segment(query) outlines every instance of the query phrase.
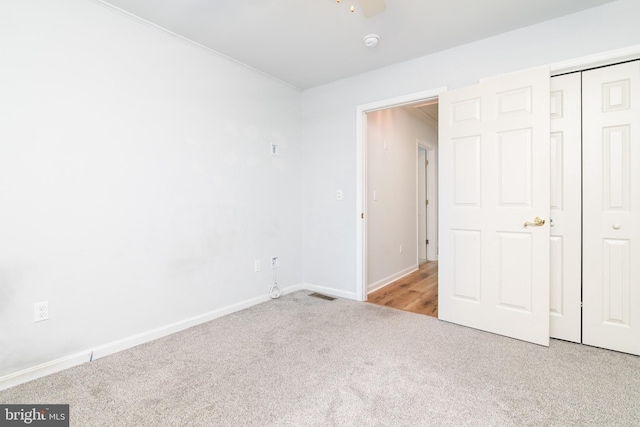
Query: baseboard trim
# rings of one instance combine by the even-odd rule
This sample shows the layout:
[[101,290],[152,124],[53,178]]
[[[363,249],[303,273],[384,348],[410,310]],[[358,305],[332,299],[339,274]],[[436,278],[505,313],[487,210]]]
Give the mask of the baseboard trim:
[[[47,362],[13,373],[0,377],[0,390],[4,390],[42,377],[128,349],[189,328],[253,306],[271,300],[267,294],[234,304],[177,322],[137,334],[57,359]],[[283,288],[282,295],[287,294],[307,288],[304,283]]]
[[393,282],[402,278],[418,270],[419,266],[416,264],[398,272],[392,275],[386,277],[378,281],[367,286],[367,294],[378,290],[388,285]]

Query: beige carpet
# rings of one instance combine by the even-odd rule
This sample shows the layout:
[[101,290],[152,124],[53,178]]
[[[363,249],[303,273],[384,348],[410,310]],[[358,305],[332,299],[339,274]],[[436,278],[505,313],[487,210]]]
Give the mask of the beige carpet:
[[0,392],[0,403],[70,403],[71,426],[640,426],[640,357],[553,340],[546,348],[442,322],[430,317],[342,299],[328,301],[307,296],[311,292],[297,292],[135,348]]

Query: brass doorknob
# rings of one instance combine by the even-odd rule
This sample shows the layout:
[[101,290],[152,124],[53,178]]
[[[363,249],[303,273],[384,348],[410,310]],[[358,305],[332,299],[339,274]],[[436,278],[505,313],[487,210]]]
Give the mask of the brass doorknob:
[[543,226],[545,223],[545,219],[541,217],[537,217],[535,218],[534,218],[533,222],[525,222],[524,224],[525,228],[527,226],[533,225],[531,226]]

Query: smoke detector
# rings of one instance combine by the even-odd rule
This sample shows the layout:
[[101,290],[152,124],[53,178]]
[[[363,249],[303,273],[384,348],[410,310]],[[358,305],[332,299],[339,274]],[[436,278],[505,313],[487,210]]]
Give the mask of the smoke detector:
[[368,34],[370,35],[366,35],[363,39],[366,47],[376,47],[380,39],[380,36],[376,34]]

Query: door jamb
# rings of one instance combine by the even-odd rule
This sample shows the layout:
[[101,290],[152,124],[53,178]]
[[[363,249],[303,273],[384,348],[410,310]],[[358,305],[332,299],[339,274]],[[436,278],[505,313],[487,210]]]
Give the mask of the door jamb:
[[[417,139],[417,147],[425,149],[427,158],[429,165],[427,169],[427,181],[432,183],[426,185],[426,194],[427,198],[430,202],[425,214],[429,220],[426,232],[428,240],[434,240],[435,249],[430,249],[427,245],[426,259],[429,261],[437,261],[438,257],[437,247],[438,237],[437,222],[438,218],[437,205],[438,196],[437,171],[437,156],[438,150],[437,145],[429,141]],[[424,201],[417,201],[420,203],[424,203]]]
[[[425,200],[429,200],[429,194],[427,186],[428,181],[427,176],[428,168],[426,164],[420,162],[420,151],[424,149],[425,155],[424,160],[428,162],[430,149],[422,144],[420,139],[416,139],[416,162],[417,166],[416,171],[416,229],[417,233],[416,244],[416,265],[420,266],[421,257],[420,256],[422,244],[424,247],[424,259],[428,259],[428,245],[426,244],[429,234],[427,229],[428,223],[427,219],[428,217],[427,207],[425,205]],[[423,219],[425,230],[424,237],[420,231],[421,227],[420,220],[420,211],[423,205],[426,213]],[[421,183],[421,167],[424,172],[424,179]],[[424,193],[421,193],[421,187],[424,187]]]

